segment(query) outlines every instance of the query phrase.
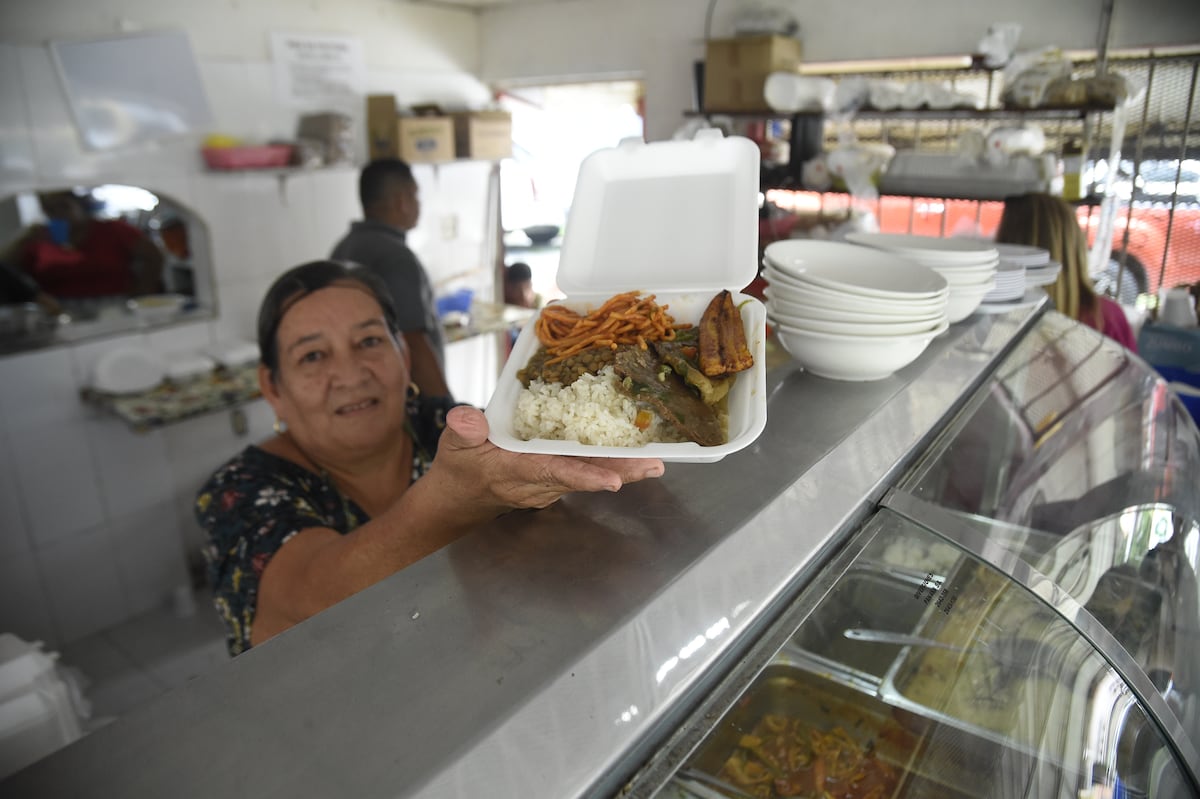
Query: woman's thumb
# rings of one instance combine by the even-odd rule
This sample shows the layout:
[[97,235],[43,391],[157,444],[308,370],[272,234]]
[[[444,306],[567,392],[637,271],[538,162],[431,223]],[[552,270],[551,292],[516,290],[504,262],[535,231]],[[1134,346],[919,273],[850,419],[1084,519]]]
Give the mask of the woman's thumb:
[[489,430],[486,418],[479,409],[468,406],[457,406],[446,413],[446,427],[439,446],[449,445],[454,448],[463,449],[478,447],[486,442]]

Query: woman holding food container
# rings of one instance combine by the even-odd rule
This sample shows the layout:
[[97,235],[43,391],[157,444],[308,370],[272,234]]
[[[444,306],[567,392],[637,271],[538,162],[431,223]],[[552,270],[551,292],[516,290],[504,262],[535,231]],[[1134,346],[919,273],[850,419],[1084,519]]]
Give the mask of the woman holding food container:
[[217,470],[197,495],[196,515],[210,537],[205,552],[217,610],[226,625],[228,649],[234,656],[445,546],[482,523],[513,508],[544,508],[571,491],[617,491],[624,484],[662,475],[663,463],[655,458],[592,458],[513,453],[488,442],[488,424],[481,410],[418,393],[411,384],[407,349],[397,330],[387,291],[371,274],[331,261],[317,261],[289,269],[270,286],[258,313],[259,383],[277,418],[276,435],[241,452]]

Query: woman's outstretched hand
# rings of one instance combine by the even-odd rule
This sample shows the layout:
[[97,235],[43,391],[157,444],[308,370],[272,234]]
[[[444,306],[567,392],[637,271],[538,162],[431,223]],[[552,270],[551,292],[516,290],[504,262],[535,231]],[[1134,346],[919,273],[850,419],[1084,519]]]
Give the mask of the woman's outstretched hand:
[[565,494],[578,491],[617,491],[625,484],[660,476],[664,473],[664,462],[655,458],[596,458],[518,453],[502,450],[488,440],[489,427],[486,418],[479,409],[459,405],[448,412],[431,475],[437,471],[461,500],[498,513],[511,508],[540,508],[552,504]]

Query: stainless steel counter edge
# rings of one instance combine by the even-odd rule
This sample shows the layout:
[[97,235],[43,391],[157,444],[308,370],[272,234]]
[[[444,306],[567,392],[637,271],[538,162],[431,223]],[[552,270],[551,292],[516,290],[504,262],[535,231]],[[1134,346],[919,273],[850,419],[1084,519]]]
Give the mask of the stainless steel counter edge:
[[196,796],[381,797],[412,796],[567,797],[604,794],[633,767],[630,751],[652,744],[679,712],[682,699],[713,676],[713,666],[734,655],[765,623],[763,612],[792,597],[846,531],[878,501],[894,478],[1046,306],[1027,311],[970,318],[936,340],[915,364],[886,380],[857,384],[821,380],[788,362],[769,371],[767,429],[753,445],[714,464],[670,464],[664,478],[627,487],[615,495],[575,495],[544,511],[511,514],[30,768],[0,787],[28,796]]

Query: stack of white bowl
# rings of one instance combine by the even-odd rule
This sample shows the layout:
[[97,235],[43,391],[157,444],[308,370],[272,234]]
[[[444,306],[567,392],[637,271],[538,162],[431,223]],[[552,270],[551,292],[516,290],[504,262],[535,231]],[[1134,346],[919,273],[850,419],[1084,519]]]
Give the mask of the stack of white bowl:
[[946,279],[950,287],[947,314],[948,322],[954,323],[965,319],[975,311],[988,293],[994,289],[999,255],[993,243],[970,238],[944,238],[907,234],[855,232],[847,235],[847,241],[894,253],[915,263],[935,270]]
[[829,379],[855,381],[883,379],[916,359],[936,336],[947,330],[946,306],[951,287],[938,273],[889,253],[843,243],[794,239],[774,242],[764,250],[764,276],[769,285],[765,293],[768,319],[783,347],[810,372]]

